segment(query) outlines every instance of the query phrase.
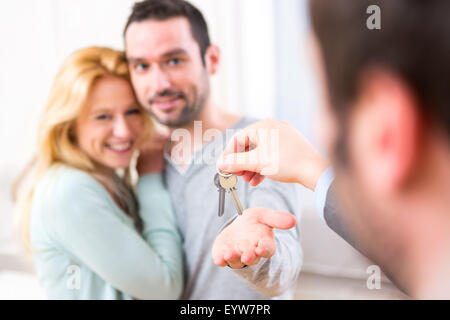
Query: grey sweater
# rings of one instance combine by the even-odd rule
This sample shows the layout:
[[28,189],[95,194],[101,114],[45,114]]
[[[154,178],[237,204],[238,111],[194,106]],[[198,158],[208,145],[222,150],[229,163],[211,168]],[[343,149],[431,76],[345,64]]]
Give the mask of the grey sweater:
[[[257,187],[251,187],[240,178],[237,187],[237,192],[244,208],[263,207],[290,212],[297,216],[297,226],[289,230],[275,230],[277,250],[271,259],[263,259],[256,265],[242,269],[220,268],[213,263],[211,252],[213,243],[220,231],[236,217],[237,213],[230,195],[226,194],[225,211],[223,217],[218,217],[218,192],[213,180],[216,170],[216,161],[223,150],[227,139],[231,138],[230,129],[226,132],[195,152],[193,159],[185,171],[181,171],[166,155],[165,181],[173,201],[184,250],[184,291],[180,299],[266,299],[270,297],[289,299],[293,297],[293,290],[302,265],[302,253],[299,232],[300,215],[298,210],[300,206],[294,185],[277,183],[267,179]],[[232,129],[233,133],[255,121],[244,117]]]

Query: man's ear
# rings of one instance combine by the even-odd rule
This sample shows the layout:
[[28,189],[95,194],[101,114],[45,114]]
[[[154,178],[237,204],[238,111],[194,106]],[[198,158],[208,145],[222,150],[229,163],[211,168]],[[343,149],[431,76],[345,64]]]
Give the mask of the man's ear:
[[357,104],[350,118],[350,151],[357,167],[358,173],[365,180],[365,184],[374,192],[380,193],[396,191],[406,186],[415,173],[414,167],[419,156],[420,136],[420,117],[417,100],[408,86],[397,77],[389,73],[381,71],[374,71],[366,74],[361,80],[359,88],[359,96]]
[[213,75],[217,73],[220,63],[220,51],[219,47],[213,44],[211,44],[207,49],[205,53],[205,61],[207,70],[210,75]]

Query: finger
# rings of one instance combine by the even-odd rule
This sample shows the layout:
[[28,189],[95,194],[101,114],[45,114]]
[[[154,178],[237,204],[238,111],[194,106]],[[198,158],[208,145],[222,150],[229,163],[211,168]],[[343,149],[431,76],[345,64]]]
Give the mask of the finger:
[[242,175],[244,176],[242,176],[244,181],[246,182],[250,182],[256,174],[255,172],[247,171]]
[[244,152],[229,154],[219,158],[217,164],[217,168],[222,171],[232,173],[242,171],[248,171],[253,172],[260,173],[262,165],[258,160],[258,149],[253,150],[248,152]]
[[276,250],[276,245],[275,241],[273,237],[268,237],[259,240],[258,245],[255,249],[255,252],[258,257],[261,257],[268,258],[272,257]]
[[243,254],[241,258],[241,262],[245,265],[249,265],[248,266],[257,264],[259,262],[260,258],[260,257],[257,256],[255,250],[253,249],[249,251],[248,251]]
[[242,268],[243,265],[241,261],[241,254],[235,250],[231,250],[227,252],[226,252],[224,256],[224,258],[229,266],[234,269]]
[[296,220],[295,216],[289,213],[281,211],[276,211],[271,209],[265,208],[252,208],[247,210],[250,214],[254,214],[259,222],[267,225],[273,228],[282,229],[288,229],[293,228],[296,224]]
[[[220,168],[219,165],[222,166],[225,164],[225,157],[239,153],[246,153],[254,149],[257,145],[257,133],[253,126],[248,127],[243,129],[237,132],[228,143],[225,148],[218,160],[218,169],[223,171],[227,171],[223,168]],[[240,156],[239,160],[244,160],[245,156]],[[237,171],[233,170],[233,173]]]
[[214,256],[213,259],[214,264],[220,267],[224,267],[227,266],[227,261],[224,259],[223,255]]
[[224,258],[225,252],[229,249],[225,249],[227,248],[221,250],[215,248],[217,247],[213,246],[212,253],[213,261],[217,266],[224,267],[227,265],[227,261]]
[[244,151],[249,148],[250,145],[252,140],[255,140],[253,134],[254,130],[246,128],[243,129],[238,131],[230,140],[225,147],[222,155],[226,155]]
[[158,135],[163,136],[170,136],[172,129],[167,126],[160,123],[161,122],[153,121],[154,128],[154,132]]
[[240,251],[241,255],[241,263],[249,265],[247,262],[252,262],[256,257],[256,255],[254,251],[257,244],[258,239],[254,240],[252,240],[246,239],[248,240],[241,241],[239,245],[238,246],[238,250]]
[[260,174],[255,174],[249,182],[250,185],[252,186],[256,186],[260,184],[265,178],[266,177]]

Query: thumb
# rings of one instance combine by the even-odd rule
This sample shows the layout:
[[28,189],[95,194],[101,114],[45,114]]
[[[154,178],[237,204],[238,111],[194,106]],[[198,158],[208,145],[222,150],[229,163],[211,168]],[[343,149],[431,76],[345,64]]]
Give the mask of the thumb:
[[280,229],[288,229],[293,228],[296,224],[296,218],[294,215],[287,212],[280,211],[276,211],[271,209],[265,208],[254,208],[250,210],[255,210],[257,220],[261,223],[265,224],[270,227]]
[[230,173],[234,173],[244,171],[248,171],[258,173],[260,173],[261,169],[261,164],[257,160],[257,149],[246,152],[235,153],[231,154],[227,154],[220,157],[217,163],[217,168],[224,172]]
[[172,131],[168,128],[166,127],[160,127],[159,129],[155,130],[155,135],[159,141],[166,141],[170,139]]

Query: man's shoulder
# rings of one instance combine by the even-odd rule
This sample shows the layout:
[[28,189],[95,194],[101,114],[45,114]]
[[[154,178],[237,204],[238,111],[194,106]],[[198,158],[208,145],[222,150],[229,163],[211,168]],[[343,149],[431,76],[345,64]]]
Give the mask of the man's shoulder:
[[256,122],[262,120],[257,118],[249,116],[242,116],[240,119],[232,128],[239,129],[245,128],[246,127]]
[[222,139],[215,139],[221,141],[215,141],[215,144],[219,143],[224,143],[226,144],[233,136],[235,134],[240,130],[245,128],[254,123],[260,120],[254,117],[246,116],[242,116],[237,122],[230,127],[226,129],[222,136]]

